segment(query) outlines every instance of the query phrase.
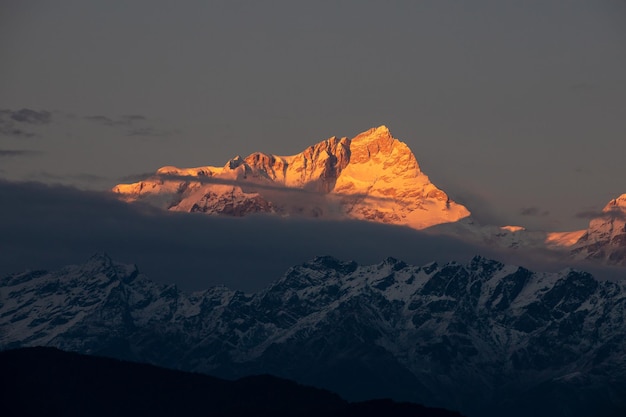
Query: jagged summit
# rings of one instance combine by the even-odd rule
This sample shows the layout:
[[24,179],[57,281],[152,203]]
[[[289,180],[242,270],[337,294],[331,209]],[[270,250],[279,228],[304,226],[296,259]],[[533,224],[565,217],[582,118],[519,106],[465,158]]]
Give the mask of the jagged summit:
[[[467,262],[432,263],[421,266],[409,265],[391,258],[370,266],[323,256],[293,267],[265,289],[247,295],[221,286],[189,294],[171,285],[158,284],[118,263],[118,275],[109,279],[109,267],[87,273],[85,265],[68,266],[56,271],[18,274],[0,284],[0,350],[31,346],[51,346],[71,351],[121,358],[234,379],[246,375],[268,373],[335,390],[349,400],[389,397],[457,409],[469,416],[558,417],[623,416],[626,404],[626,282],[595,279],[589,274],[571,269],[545,274],[478,256]],[[563,407],[575,398],[575,409]],[[613,412],[597,412],[610,406]]]
[[362,144],[378,143],[382,147],[389,146],[393,143],[394,139],[389,130],[385,125],[380,125],[382,126],[372,128],[366,131],[359,134],[351,140],[352,142]]
[[626,265],[626,193],[622,195],[612,200],[603,208],[602,213],[591,220],[587,229],[573,247],[572,253],[579,258],[598,259],[611,264],[617,264]]
[[617,198],[610,201],[604,209],[603,211],[610,211],[616,209],[626,210],[626,193],[621,195]]
[[420,169],[415,157],[407,145],[392,136],[388,128],[382,125],[363,132],[351,139],[333,136],[314,145],[295,155],[285,156],[256,152],[244,158],[237,156],[221,167],[208,166],[191,168],[162,167],[151,178],[132,184],[120,184],[112,189],[125,201],[144,200],[171,210],[237,216],[260,212],[289,216],[319,217],[338,219],[348,218],[408,226],[417,229],[448,222],[454,222],[471,214],[465,207],[450,200],[444,192],[436,187]]
[[90,256],[84,266],[85,268],[94,269],[94,270],[104,268],[109,268],[113,267],[114,263],[110,256],[104,252],[97,252]]

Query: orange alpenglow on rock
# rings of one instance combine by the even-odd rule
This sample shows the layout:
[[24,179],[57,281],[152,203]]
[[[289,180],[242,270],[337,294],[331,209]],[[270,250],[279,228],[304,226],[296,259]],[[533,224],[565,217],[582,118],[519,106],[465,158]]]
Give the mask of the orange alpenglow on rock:
[[241,216],[254,213],[270,213],[286,216],[318,217],[332,219],[354,219],[408,226],[419,230],[438,224],[456,221],[471,215],[465,207],[450,200],[446,194],[435,186],[421,170],[413,154],[406,144],[392,137],[385,125],[361,133],[352,139],[332,137],[291,156],[281,156],[256,152],[245,158],[235,157],[222,167],[208,166],[182,169],[171,166],[160,168],[154,176],[134,184],[120,184],[112,189],[125,201],[143,200],[170,210],[222,215]]

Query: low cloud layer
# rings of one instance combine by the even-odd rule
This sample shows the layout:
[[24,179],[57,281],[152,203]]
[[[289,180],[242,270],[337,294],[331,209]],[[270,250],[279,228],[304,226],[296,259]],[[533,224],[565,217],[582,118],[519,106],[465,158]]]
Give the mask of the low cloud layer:
[[616,210],[599,211],[595,210],[591,210],[583,211],[576,213],[576,217],[590,220],[595,219],[604,219],[608,220],[615,219],[626,221],[626,214],[623,210],[614,209]]
[[22,123],[29,124],[33,124],[37,125],[50,123],[52,117],[50,112],[46,111],[39,111],[31,109],[24,108],[16,111],[7,110],[3,110],[2,112],[9,115],[12,120]]
[[118,117],[114,117],[102,115],[85,116],[84,119],[91,122],[104,126],[124,129],[126,136],[147,137],[160,137],[169,135],[171,132],[149,125],[150,121],[146,116],[137,114],[132,114],[130,115],[123,115]]
[[107,126],[123,126],[128,127],[132,126],[134,122],[146,120],[146,117],[142,115],[125,115],[115,118],[110,117],[102,115],[96,115],[90,116],[83,117],[87,120]]
[[539,217],[543,217],[547,216],[551,213],[547,210],[543,210],[537,207],[525,207],[520,210],[520,215],[522,216]]
[[34,156],[42,154],[43,153],[39,151],[29,150],[8,150],[0,149],[0,158],[5,157],[5,158],[12,157],[21,157]]
[[295,220],[264,216],[240,218],[215,217],[198,214],[164,212],[147,206],[122,203],[109,194],[79,191],[69,187],[49,186],[38,183],[13,183],[0,181],[0,195],[11,204],[0,204],[0,249],[3,259],[0,269],[0,276],[29,269],[53,269],[68,264],[82,262],[94,253],[104,251],[118,261],[137,264],[150,278],[162,283],[175,283],[185,290],[203,289],[220,284],[247,291],[257,290],[277,279],[290,267],[320,255],[329,255],[366,264],[378,263],[389,255],[418,266],[433,261],[466,261],[476,254],[505,261],[543,269],[556,267],[544,253],[526,254],[500,253],[444,237],[430,236],[407,228],[352,221]]
[[18,110],[4,109],[0,110],[0,135],[8,136],[16,138],[29,138],[37,136],[37,134],[29,130],[24,128],[25,126],[42,125],[50,123],[52,119],[51,113],[47,111],[41,111],[25,108]]

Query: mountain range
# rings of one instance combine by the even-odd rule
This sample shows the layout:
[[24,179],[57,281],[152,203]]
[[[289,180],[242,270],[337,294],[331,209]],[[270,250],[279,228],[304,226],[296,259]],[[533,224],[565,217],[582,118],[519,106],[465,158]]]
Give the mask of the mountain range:
[[283,156],[257,152],[244,158],[237,156],[221,167],[206,166],[191,168],[161,167],[153,176],[132,184],[118,184],[112,191],[127,202],[141,201],[174,211],[199,212],[214,215],[243,216],[260,213],[290,217],[333,219],[353,219],[404,226],[419,230],[427,229],[431,233],[450,235],[468,241],[508,249],[529,248],[550,250],[573,259],[589,259],[612,265],[626,266],[626,193],[610,201],[600,215],[591,220],[588,229],[567,232],[529,231],[520,226],[479,225],[466,207],[450,199],[446,193],[435,186],[421,170],[414,155],[406,144],[394,138],[384,125],[366,131],[351,139],[332,137],[316,144],[295,155]]
[[[263,290],[247,293],[219,286],[188,294],[174,285],[156,284],[132,265],[120,264],[101,252],[83,263],[51,271],[37,270],[0,276],[0,351],[42,346],[234,379],[266,373],[335,392],[350,401],[390,398],[457,410],[470,417],[520,416],[609,417],[626,415],[626,284],[618,267],[604,277],[569,268],[554,272],[538,272],[478,256],[466,262],[446,262],[409,265],[392,257],[372,266],[322,256],[293,267]],[[155,175],[133,184],[119,184],[113,189],[117,197],[132,204],[148,203],[166,210],[220,216],[266,215],[300,219],[355,220],[387,224],[421,231],[419,243],[464,240],[469,248],[494,247],[508,251],[549,252],[566,261],[590,260],[604,264],[626,266],[626,194],[611,200],[600,214],[596,214],[586,230],[563,232],[529,231],[520,226],[480,225],[467,209],[434,185],[421,170],[411,150],[381,125],[351,139],[332,137],[289,157],[262,153],[230,159],[223,167],[160,168]],[[167,282],[180,282],[175,272]],[[432,239],[428,234],[447,237]]]
[[384,397],[458,410],[469,416],[618,416],[626,412],[626,283],[599,280],[587,273],[571,269],[555,273],[540,273],[476,256],[467,264],[452,263],[411,266],[391,257],[376,265],[361,265],[323,256],[292,268],[267,288],[251,295],[219,286],[195,293],[184,293],[175,286],[156,284],[140,273],[136,266],[117,263],[102,253],[81,264],[54,271],[33,271],[5,276],[0,282],[0,350],[32,346],[49,346],[71,351],[154,364],[175,369],[205,373],[228,378],[267,373],[334,391],[352,401]]

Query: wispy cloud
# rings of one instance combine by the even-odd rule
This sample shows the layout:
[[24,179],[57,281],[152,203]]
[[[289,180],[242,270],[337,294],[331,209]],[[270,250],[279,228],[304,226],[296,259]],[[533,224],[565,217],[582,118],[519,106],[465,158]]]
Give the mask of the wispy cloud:
[[0,149],[0,157],[23,157],[36,156],[41,154],[44,152],[32,150],[6,150]]
[[108,117],[101,115],[97,115],[93,116],[85,116],[84,119],[93,122],[107,126],[113,126],[118,125],[116,121]]
[[172,133],[170,131],[161,129],[150,125],[151,121],[146,116],[138,114],[131,114],[117,117],[113,117],[102,115],[85,116],[84,119],[91,122],[104,126],[124,129],[126,132],[126,136],[157,137],[167,136]]
[[589,219],[605,219],[609,220],[614,219],[622,220],[626,221],[626,212],[619,209],[614,209],[612,210],[602,211],[592,210],[588,210],[579,212],[574,215],[578,218]]
[[0,110],[0,134],[17,138],[31,138],[37,136],[37,134],[23,128],[23,126],[43,125],[51,122],[52,118],[51,112],[45,111],[39,111],[26,108],[18,110],[4,109]]
[[0,122],[0,134],[7,136],[10,136],[18,138],[31,138],[37,136],[35,133],[29,132],[22,129],[16,128],[10,124],[5,124],[7,123]]
[[93,122],[107,126],[121,126],[128,127],[132,126],[134,122],[140,121],[144,121],[148,119],[142,115],[123,115],[117,118],[101,115],[93,115],[91,116],[85,116],[84,119]]
[[322,197],[331,196],[344,197],[352,199],[365,199],[371,201],[389,202],[396,201],[392,198],[379,196],[372,196],[367,194],[351,193],[333,193],[331,194],[313,189],[305,188],[289,187],[274,183],[268,182],[267,183],[242,179],[235,180],[202,175],[198,176],[167,174],[153,174],[150,178],[156,178],[165,181],[181,181],[193,183],[225,185],[239,186],[249,192],[262,191],[262,190],[293,194],[317,196]]
[[142,115],[136,114],[132,114],[130,115],[125,115],[121,116],[121,119],[130,122],[142,120],[147,120],[147,117]]
[[48,183],[48,182],[64,184],[65,183],[73,183],[71,184],[79,183],[84,184],[105,183],[109,183],[112,179],[105,177],[87,173],[75,173],[63,175],[53,173],[45,171],[39,171],[30,174],[28,178],[33,181],[42,181]]
[[51,113],[47,111],[38,111],[30,109],[24,108],[16,111],[4,110],[9,113],[11,119],[21,123],[31,124],[35,124],[37,125],[50,123],[52,118]]
[[121,183],[132,183],[141,181],[151,177],[155,175],[154,172],[143,172],[145,173],[131,174],[127,175],[117,178],[117,181]]
[[67,176],[71,179],[75,179],[86,183],[98,183],[109,182],[110,180],[109,178],[101,176],[88,173],[76,173],[78,174],[74,174]]
[[526,207],[521,209],[519,213],[521,216],[540,217],[544,217],[550,215],[550,212],[546,210],[543,210],[537,207]]
[[133,128],[127,131],[127,136],[137,136],[152,137],[156,137],[167,136],[170,132],[149,127],[140,127],[136,128]]

